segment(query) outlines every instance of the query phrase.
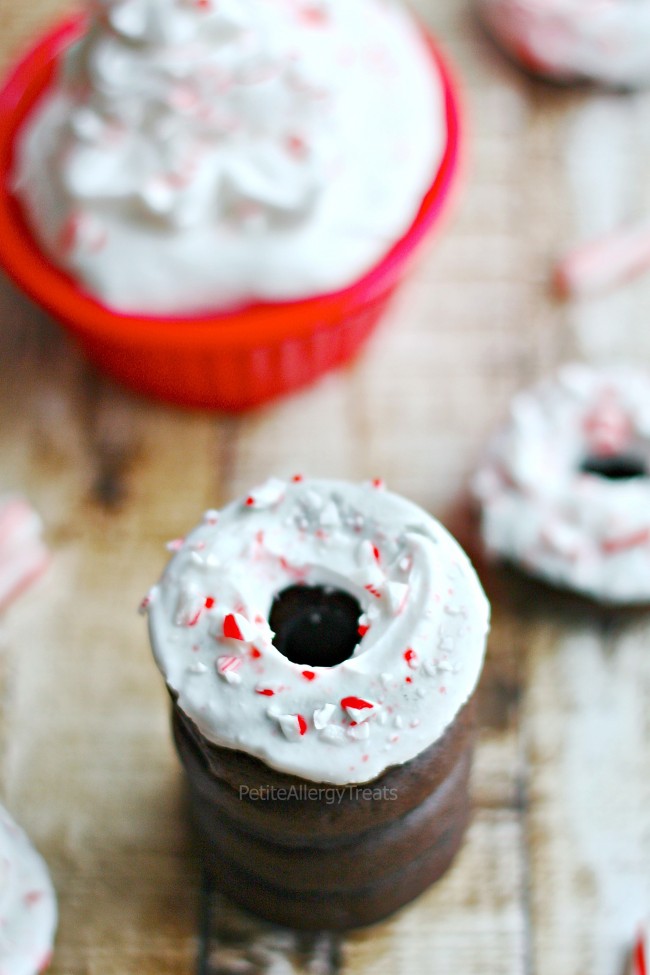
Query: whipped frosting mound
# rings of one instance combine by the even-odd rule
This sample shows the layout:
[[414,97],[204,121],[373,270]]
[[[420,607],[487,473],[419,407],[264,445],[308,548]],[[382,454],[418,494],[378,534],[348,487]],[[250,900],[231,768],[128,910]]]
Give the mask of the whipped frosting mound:
[[57,80],[30,117],[18,139],[13,182],[34,233],[50,257],[95,297],[117,311],[145,314],[196,314],[262,300],[296,299],[343,288],[371,268],[409,228],[437,171],[447,136],[443,92],[435,64],[418,29],[397,0],[99,0],[92,5],[88,31],[66,54]]
[[563,367],[557,375],[514,397],[509,417],[492,438],[473,481],[473,491],[482,508],[482,534],[488,553],[515,563],[534,575],[607,603],[650,603],[650,375],[632,368],[616,367],[601,369],[575,364]]
[[[475,690],[482,666],[489,615],[488,603],[468,558],[446,530],[419,507],[375,484],[357,485],[324,480],[282,482],[274,479],[219,512],[207,512],[202,523],[185,538],[173,543],[174,555],[163,576],[145,600],[155,658],[179,706],[211,743],[253,754],[277,770],[314,781],[340,785],[372,781],[387,768],[409,761],[439,738]],[[330,667],[292,662],[275,647],[268,621],[275,596],[296,584],[331,587],[354,595],[361,608],[358,643],[351,657]]]
[[650,84],[650,0],[475,0],[480,15],[486,26],[502,46],[528,69],[561,82],[590,81],[617,87],[646,86]]
[[44,970],[49,963],[57,920],[56,898],[45,863],[31,845],[26,835],[15,823],[4,808],[0,805],[0,971],[5,975],[33,975]]

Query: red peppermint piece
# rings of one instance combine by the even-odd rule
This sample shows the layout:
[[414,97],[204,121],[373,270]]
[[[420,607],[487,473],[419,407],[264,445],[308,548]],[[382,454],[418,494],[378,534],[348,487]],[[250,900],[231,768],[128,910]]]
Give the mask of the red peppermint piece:
[[224,637],[242,641],[244,638],[237,621],[235,614],[227,614],[224,619],[223,626],[223,633]]
[[306,721],[301,714],[284,714],[275,716],[285,737],[290,741],[298,741],[306,734],[308,726]]
[[612,554],[646,544],[650,541],[650,529],[645,528],[625,536],[615,537],[603,540],[601,544],[602,550],[607,554]]
[[207,597],[205,600],[205,608],[209,610],[213,608],[215,604],[215,599],[212,597]]
[[260,650],[256,647],[252,647],[250,651],[250,654],[253,659],[257,659],[261,658],[262,654]]
[[358,697],[354,696],[342,698],[340,703],[342,708],[347,709],[351,707],[357,710],[369,709],[374,707],[374,704]]
[[363,638],[370,628],[370,624],[360,624],[358,627],[358,635],[362,638]]
[[416,652],[412,648],[408,648],[403,655],[404,659],[409,667],[412,669],[416,669],[419,665],[418,658]]
[[638,937],[633,950],[632,959],[632,975],[648,975],[645,939],[643,932],[641,932]]
[[261,689],[256,689],[256,692],[258,695],[270,697],[274,696],[275,691],[269,688],[265,688]]
[[376,706],[373,702],[354,696],[350,696],[343,698],[340,702],[341,706],[347,713],[355,725],[366,721],[374,712]]
[[233,684],[241,682],[241,677],[238,673],[242,663],[242,658],[231,656],[220,656],[217,661],[217,673],[229,683]]
[[292,482],[295,483],[300,483],[304,480],[304,476],[301,474],[297,474],[292,477]]
[[309,681],[313,681],[318,676],[315,672],[307,670],[303,670],[302,673],[303,678],[304,678]]
[[384,489],[386,483],[380,478],[374,478],[371,483],[373,488],[380,490]]
[[376,598],[381,598],[381,592],[377,587],[372,584],[367,584],[364,588],[372,595]]

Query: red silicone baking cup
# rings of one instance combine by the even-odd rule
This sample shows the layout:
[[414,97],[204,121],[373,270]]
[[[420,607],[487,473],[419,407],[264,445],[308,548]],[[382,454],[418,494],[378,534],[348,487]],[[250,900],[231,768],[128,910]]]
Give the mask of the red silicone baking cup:
[[52,81],[60,55],[82,32],[85,19],[75,16],[49,31],[14,68],[0,90],[0,262],[14,282],[71,333],[89,359],[111,376],[135,390],[181,405],[240,411],[303,386],[352,357],[378,322],[420,243],[434,226],[439,226],[459,169],[459,104],[456,84],[435,43],[425,34],[428,47],[442,77],[449,137],[439,170],[410,229],[369,273],[347,288],[334,293],[296,301],[254,304],[234,311],[182,318],[137,316],[113,312],[83,292],[73,280],[50,262],[32,236],[10,186],[15,135]]

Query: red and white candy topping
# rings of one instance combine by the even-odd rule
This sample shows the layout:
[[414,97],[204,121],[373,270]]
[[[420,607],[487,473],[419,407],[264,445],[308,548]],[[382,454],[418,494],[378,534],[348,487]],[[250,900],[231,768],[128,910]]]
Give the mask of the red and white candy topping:
[[5,809],[0,806],[0,972],[4,975],[35,975],[44,971],[50,962],[57,921],[56,897],[45,862],[32,846],[24,832],[16,824]]
[[472,484],[482,510],[482,532],[487,552],[515,563],[557,585],[573,589],[598,600],[615,603],[645,603],[650,601],[650,375],[628,368],[593,369],[582,365],[565,366],[558,375],[514,397],[509,419],[492,439]]
[[42,539],[42,524],[40,518],[24,499],[16,497],[0,498],[0,611],[43,572],[49,563],[49,554]]
[[[474,690],[482,664],[489,608],[472,568],[457,544],[436,521],[415,505],[373,484],[355,485],[334,481],[297,479],[284,483],[275,479],[256,488],[190,533],[174,554],[160,583],[150,592],[147,605],[154,655],[179,705],[210,741],[251,753],[277,769],[309,779],[340,784],[370,781],[391,765],[408,761],[438,738]],[[290,661],[277,650],[268,620],[275,595],[298,584],[337,588],[353,595],[361,607],[357,643],[348,659],[329,667]]]

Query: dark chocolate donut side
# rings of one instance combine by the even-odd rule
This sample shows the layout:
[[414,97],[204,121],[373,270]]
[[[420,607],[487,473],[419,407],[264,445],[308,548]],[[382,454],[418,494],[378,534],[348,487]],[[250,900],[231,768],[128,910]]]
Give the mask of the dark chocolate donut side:
[[214,745],[205,738],[176,705],[173,709],[173,730],[177,750],[195,789],[232,819],[260,837],[283,843],[325,845],[333,839],[338,842],[343,835],[351,836],[399,818],[415,808],[445,780],[463,752],[472,748],[475,735],[476,691],[462,708],[439,740],[407,763],[391,767],[374,780],[358,787],[398,793],[395,799],[365,801],[358,799],[357,786],[345,787],[343,800],[329,806],[321,802],[289,798],[264,801],[252,801],[246,797],[252,789],[268,788],[275,790],[318,786],[319,784],[271,769],[258,759],[244,753]]
[[[196,828],[204,859],[219,888],[239,904],[274,921],[296,927],[343,929],[375,923],[413,899],[447,870],[458,848],[469,818],[468,782],[475,734],[475,693],[450,724],[442,738],[404,766],[395,766],[364,786],[342,786],[331,803],[301,790],[318,789],[319,784],[274,771],[253,757],[209,743],[190,720],[174,705],[173,722],[176,745],[188,779]],[[250,799],[250,789],[268,789],[267,798]],[[279,789],[296,790],[293,798],[273,798]],[[382,796],[374,799],[358,798],[364,787]],[[337,789],[324,783],[322,789]]]

